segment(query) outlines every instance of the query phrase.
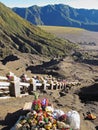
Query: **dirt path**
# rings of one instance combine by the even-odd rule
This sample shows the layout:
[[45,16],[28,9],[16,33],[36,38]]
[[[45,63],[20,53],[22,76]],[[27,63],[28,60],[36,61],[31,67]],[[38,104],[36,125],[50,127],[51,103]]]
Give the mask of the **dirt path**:
[[[85,113],[88,109],[88,108],[92,111],[98,116],[98,110],[97,105],[98,107],[98,102],[90,102],[87,104],[83,104],[79,99],[78,95],[69,93],[70,94],[66,94],[66,96],[59,96],[59,94],[58,90],[54,91],[50,91],[45,94],[41,93],[40,94],[40,98],[48,98],[50,102],[52,102],[55,108],[62,109],[65,113],[72,109],[77,110],[79,112],[81,119],[81,130],[98,130],[98,118],[95,120],[94,121],[84,120],[83,113]],[[4,99],[0,99],[0,130],[8,130],[14,125],[17,120],[18,120],[19,116],[23,114],[22,108],[23,108],[25,102],[32,102],[34,98],[34,96],[32,95],[28,95],[30,96],[26,96],[21,98],[14,98]]]

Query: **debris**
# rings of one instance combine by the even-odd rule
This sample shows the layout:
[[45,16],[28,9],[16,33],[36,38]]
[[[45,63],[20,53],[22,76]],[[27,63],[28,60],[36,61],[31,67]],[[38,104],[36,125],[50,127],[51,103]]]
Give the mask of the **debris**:
[[[38,94],[35,94],[35,98],[33,102],[31,103],[33,104],[29,103],[26,103],[24,107],[24,110],[31,107],[31,109],[25,116],[24,115],[22,119],[21,117],[17,123],[16,123],[15,127],[12,128],[15,128],[10,130],[72,130],[77,129],[79,130],[80,128],[80,117],[77,111],[71,111],[66,114],[64,113],[65,112],[59,109],[55,109],[51,103],[49,103],[49,100],[47,98],[41,99],[38,98]],[[30,106],[32,105],[32,107]]]
[[83,114],[85,119],[92,120],[96,119],[96,116],[92,113],[88,111],[86,114],[86,117],[84,113]]

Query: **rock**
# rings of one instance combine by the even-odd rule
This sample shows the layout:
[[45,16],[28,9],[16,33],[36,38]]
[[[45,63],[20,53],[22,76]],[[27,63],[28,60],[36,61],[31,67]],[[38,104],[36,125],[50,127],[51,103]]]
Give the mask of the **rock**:
[[66,93],[64,92],[60,92],[60,96],[66,96]]

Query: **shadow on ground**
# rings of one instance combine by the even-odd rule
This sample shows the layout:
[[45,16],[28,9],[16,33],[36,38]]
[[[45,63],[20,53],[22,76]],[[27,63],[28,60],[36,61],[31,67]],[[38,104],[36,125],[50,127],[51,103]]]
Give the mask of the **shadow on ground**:
[[8,113],[5,118],[5,120],[0,120],[0,125],[5,126],[1,129],[4,130],[10,130],[10,128],[12,128],[17,121],[21,114],[22,116],[24,114],[22,109],[19,110],[13,113]]
[[95,130],[98,130],[98,126],[94,127],[97,129]]
[[80,98],[83,102],[88,101],[98,101],[98,83],[97,83],[93,84],[93,85],[82,88],[80,90],[79,96]]
[[93,65],[97,66],[98,64],[98,58],[97,60],[93,59],[91,60],[84,60],[83,62],[86,64]]

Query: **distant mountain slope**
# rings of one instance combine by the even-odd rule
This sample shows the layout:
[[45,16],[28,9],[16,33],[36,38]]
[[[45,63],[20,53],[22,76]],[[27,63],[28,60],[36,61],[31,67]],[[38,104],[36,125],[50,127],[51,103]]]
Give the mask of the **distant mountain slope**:
[[75,27],[84,28],[88,30],[97,31],[98,31],[98,10],[90,9],[92,10],[84,9],[76,9],[66,5],[60,4],[56,5],[49,5],[42,7],[37,6],[33,6],[26,8],[13,8],[12,10],[18,14],[22,17],[34,24],[37,25],[42,25],[59,26],[66,26]]
[[70,42],[66,40],[62,40],[49,33],[47,33],[39,28],[33,25],[20,17],[16,14],[10,9],[5,6],[1,3],[0,4],[0,57],[5,57],[5,56],[13,53],[17,53],[18,54],[19,52],[26,53],[36,54],[50,56],[52,57],[57,56],[64,56],[70,52],[74,49],[75,45]]

